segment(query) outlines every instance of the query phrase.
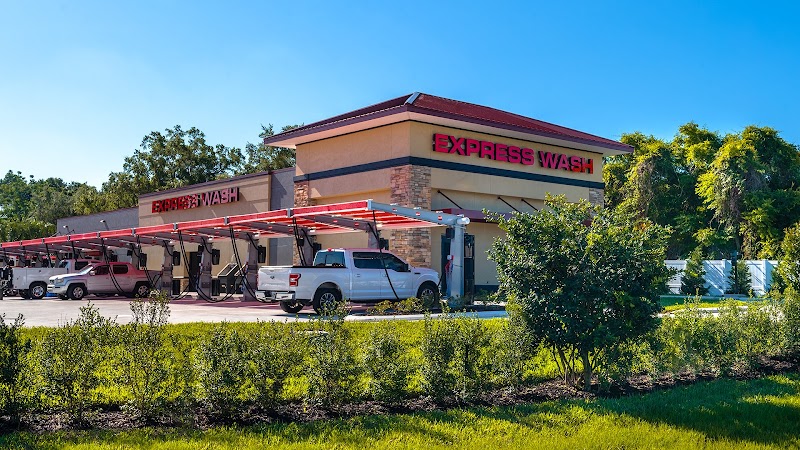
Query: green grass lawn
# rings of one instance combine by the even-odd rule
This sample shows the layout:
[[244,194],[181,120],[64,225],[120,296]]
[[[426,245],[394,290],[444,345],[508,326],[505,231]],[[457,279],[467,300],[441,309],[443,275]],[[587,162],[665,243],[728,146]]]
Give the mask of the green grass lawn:
[[498,408],[478,408],[406,415],[376,416],[302,424],[276,424],[241,428],[227,427],[204,431],[143,429],[123,432],[97,431],[42,434],[17,433],[0,437],[0,448],[126,449],[131,448],[162,449],[207,449],[318,448],[360,449],[381,448],[413,449],[422,448],[539,449],[612,448],[746,449],[755,448],[800,448],[800,374],[791,374],[746,381],[725,379],[633,397],[587,401],[566,401]]
[[746,305],[750,302],[757,301],[761,299],[735,299],[727,297],[704,296],[700,297],[681,295],[665,295],[660,297],[660,305],[664,308],[664,312],[671,312],[685,308],[687,303],[691,303],[695,304],[700,308],[712,308],[719,307],[723,302],[727,302],[739,305]]

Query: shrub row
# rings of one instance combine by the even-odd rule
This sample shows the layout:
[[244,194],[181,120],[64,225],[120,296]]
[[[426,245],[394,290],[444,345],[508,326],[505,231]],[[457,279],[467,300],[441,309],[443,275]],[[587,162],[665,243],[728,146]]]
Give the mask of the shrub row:
[[[124,326],[101,316],[91,304],[81,309],[80,318],[57,327],[29,333],[34,338],[26,339],[21,316],[9,324],[0,316],[0,414],[17,421],[22,413],[37,411],[61,411],[78,423],[98,408],[123,408],[144,419],[189,419],[198,406],[211,415],[231,419],[252,406],[268,410],[290,401],[305,401],[309,406],[338,404],[364,399],[394,402],[417,395],[464,400],[487,388],[520,386],[555,376],[555,364],[550,354],[527,335],[515,314],[508,320],[482,321],[468,315],[446,314],[415,324],[391,321],[371,324],[344,323],[342,311],[309,323],[216,324],[187,335],[168,323],[169,307],[163,297],[131,303],[133,322]],[[601,383],[623,379],[634,373],[666,374],[686,371],[728,373],[740,366],[753,365],[758,357],[798,351],[800,343],[800,297],[791,291],[784,300],[754,304],[745,310],[725,304],[716,318],[703,313],[695,305],[664,319],[656,332],[639,342],[606,350],[599,374]]]

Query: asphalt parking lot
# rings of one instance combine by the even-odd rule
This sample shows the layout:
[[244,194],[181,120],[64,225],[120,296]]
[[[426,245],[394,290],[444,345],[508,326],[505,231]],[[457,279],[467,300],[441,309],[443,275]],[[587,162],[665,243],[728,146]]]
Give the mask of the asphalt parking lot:
[[[282,311],[277,303],[243,302],[241,295],[234,295],[231,299],[217,303],[210,303],[200,299],[187,297],[170,302],[170,323],[209,322],[302,321],[311,320],[318,317],[311,307],[304,308],[299,314],[290,314]],[[45,298],[37,300],[6,297],[0,301],[0,314],[5,314],[7,320],[15,318],[18,314],[22,314],[25,320],[25,326],[54,326],[76,319],[79,315],[79,309],[90,302],[97,307],[102,316],[115,318],[118,323],[129,323],[132,317],[129,305],[130,299],[122,297],[98,297],[90,296],[81,301],[63,300],[56,298]],[[350,304],[351,314],[346,317],[347,321],[404,320],[421,320],[424,316],[420,314],[397,316],[375,316],[366,314],[371,304]],[[481,318],[504,317],[506,311],[481,311],[474,314]]]

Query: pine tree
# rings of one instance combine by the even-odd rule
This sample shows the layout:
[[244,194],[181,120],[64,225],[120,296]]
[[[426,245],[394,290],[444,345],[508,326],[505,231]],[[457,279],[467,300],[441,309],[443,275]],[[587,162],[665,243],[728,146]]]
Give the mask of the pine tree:
[[709,289],[705,287],[705,270],[703,264],[703,255],[700,247],[696,247],[691,253],[686,263],[686,267],[683,271],[681,285],[681,293],[688,295],[706,295]]

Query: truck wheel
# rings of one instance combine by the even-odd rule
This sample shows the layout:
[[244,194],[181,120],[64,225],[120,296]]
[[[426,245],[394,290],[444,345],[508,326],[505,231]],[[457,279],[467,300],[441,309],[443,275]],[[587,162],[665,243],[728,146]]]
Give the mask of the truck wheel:
[[30,297],[37,300],[43,298],[47,292],[46,283],[36,282],[31,285],[29,291]]
[[71,285],[68,289],[67,294],[70,299],[75,300],[81,300],[86,294],[85,287],[80,284]]
[[438,306],[439,298],[439,291],[437,286],[432,282],[428,281],[423,283],[419,288],[417,294],[417,298],[421,300],[425,309],[431,309]]
[[296,301],[292,302],[282,301],[280,303],[280,308],[284,311],[288,313],[296,313],[300,311],[304,305],[300,302]]
[[334,310],[342,299],[341,293],[338,290],[329,288],[321,288],[316,291],[313,301],[313,309],[318,314],[328,314]]
[[150,289],[147,283],[141,282],[137,283],[132,293],[129,294],[128,297],[133,298],[147,298],[150,292]]

